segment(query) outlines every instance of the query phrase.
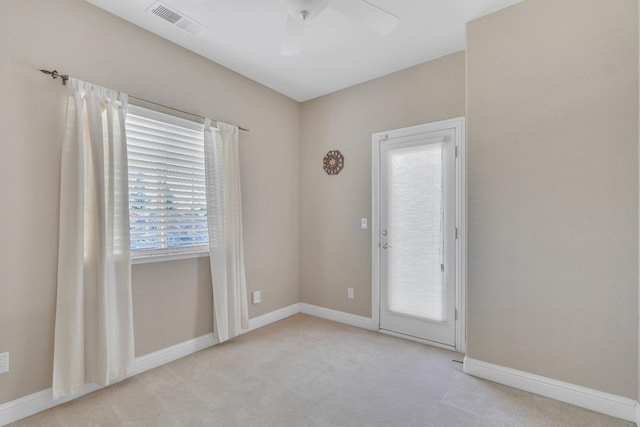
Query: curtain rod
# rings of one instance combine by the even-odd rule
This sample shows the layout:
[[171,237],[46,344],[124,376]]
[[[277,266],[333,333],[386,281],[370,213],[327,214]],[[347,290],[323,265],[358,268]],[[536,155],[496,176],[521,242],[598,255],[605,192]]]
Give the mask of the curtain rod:
[[[171,110],[195,117],[203,120],[207,119],[203,116],[185,111],[168,106],[142,98],[131,95],[128,95],[128,97],[133,99]],[[69,79],[69,75],[60,73],[56,70],[51,71],[43,69],[40,69],[41,72],[45,74],[50,75],[54,80],[58,78],[62,79],[62,84],[66,85]],[[241,131],[249,132],[249,130],[243,127],[237,126]]]

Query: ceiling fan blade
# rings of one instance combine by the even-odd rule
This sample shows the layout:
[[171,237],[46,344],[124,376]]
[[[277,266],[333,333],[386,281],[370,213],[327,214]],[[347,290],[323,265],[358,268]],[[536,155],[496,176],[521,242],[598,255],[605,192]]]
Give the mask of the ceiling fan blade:
[[303,39],[305,22],[290,15],[288,16],[285,28],[281,50],[281,55],[286,56],[291,56],[299,54],[301,52]]
[[399,18],[392,14],[380,8],[365,0],[336,0],[329,6],[344,15],[353,19],[369,27],[373,30],[383,35],[388,34],[394,30],[397,25]]

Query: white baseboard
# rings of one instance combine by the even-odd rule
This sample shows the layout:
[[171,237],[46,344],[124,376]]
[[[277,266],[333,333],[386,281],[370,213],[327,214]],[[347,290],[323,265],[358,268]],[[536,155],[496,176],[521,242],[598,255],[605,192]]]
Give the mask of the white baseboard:
[[571,404],[597,412],[616,417],[631,422],[639,422],[640,408],[637,401],[632,399],[615,395],[537,375],[465,357],[463,368],[465,373],[495,382]]
[[217,344],[219,342],[212,332],[205,335],[179,343],[175,345],[135,358],[133,371],[131,376],[139,374],[187,356]]
[[296,303],[286,307],[265,314],[255,318],[249,319],[249,329],[245,332],[249,332],[262,327],[286,318],[296,314],[300,312],[300,304]]
[[103,387],[96,384],[85,384],[81,391],[57,400],[53,400],[51,388],[34,393],[0,405],[0,427],[59,405],[83,396],[99,389]]
[[341,323],[369,330],[373,330],[373,319],[335,310],[313,305],[304,303],[300,303],[300,312],[306,314]]
[[[67,402],[102,388],[95,384],[85,384],[83,390],[73,395],[54,400],[51,388],[34,393],[0,405],[0,427]],[[205,335],[179,343],[175,345],[136,358],[131,376],[136,375],[179,359],[212,346],[219,343],[212,332]],[[251,331],[283,319],[301,311],[298,303],[289,306],[249,320],[249,329],[243,333]]]
[[[212,332],[211,333],[174,345],[146,355],[141,356],[135,359],[134,368],[132,375],[136,375],[143,372],[187,356],[217,344],[219,343]],[[278,321],[295,314],[299,312],[299,307],[297,303],[254,318],[249,319],[249,328],[241,333],[243,334],[249,332]]]
[[[464,372],[468,374],[520,389],[633,422],[640,426],[640,403],[634,400],[509,368],[465,357],[464,364]],[[94,384],[86,384],[81,392],[53,401],[51,389],[40,391],[0,405],[0,427],[51,408],[102,388]],[[373,330],[373,319],[300,302],[249,320],[249,332],[293,315],[299,312],[369,330]],[[140,357],[135,359],[132,376],[181,358],[217,344],[214,334],[210,333]]]

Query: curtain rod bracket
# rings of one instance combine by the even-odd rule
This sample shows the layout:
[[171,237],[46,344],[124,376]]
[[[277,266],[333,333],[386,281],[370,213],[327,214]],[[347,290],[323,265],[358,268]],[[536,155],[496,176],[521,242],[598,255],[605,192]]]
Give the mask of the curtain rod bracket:
[[42,69],[39,70],[43,73],[49,75],[53,78],[51,79],[61,78],[63,86],[64,85],[66,85],[69,78],[69,76],[65,74],[61,74],[56,70],[51,71]]

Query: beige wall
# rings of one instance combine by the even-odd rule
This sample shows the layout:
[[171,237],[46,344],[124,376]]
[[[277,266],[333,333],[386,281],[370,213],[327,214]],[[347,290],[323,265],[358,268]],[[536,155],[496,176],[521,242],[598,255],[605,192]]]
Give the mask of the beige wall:
[[[0,351],[10,351],[11,371],[0,376],[0,403],[50,387],[56,279],[59,163],[67,89],[36,71],[40,68],[57,68],[76,77],[181,109],[242,125],[252,131],[240,135],[247,277],[249,290],[262,289],[262,304],[250,307],[250,318],[298,302],[298,132],[300,104],[79,0],[4,0],[0,17],[0,196]],[[133,267],[134,312],[137,356],[204,334],[211,331],[211,295],[207,258],[157,264],[137,265]]]
[[473,358],[632,398],[638,395],[638,0],[529,0],[467,25],[468,237],[468,356]]
[[[371,222],[371,193],[372,133],[462,116],[465,110],[464,53],[460,52],[310,101],[302,103],[300,162],[300,241],[301,254],[300,275],[300,297],[303,302],[367,317],[371,316],[371,230],[360,230],[360,218],[368,218]],[[322,168],[322,160],[328,150],[339,149],[345,157],[345,167],[339,175],[328,176]],[[355,300],[347,300],[347,290],[351,286],[355,291]]]

